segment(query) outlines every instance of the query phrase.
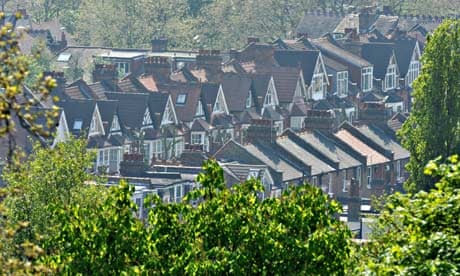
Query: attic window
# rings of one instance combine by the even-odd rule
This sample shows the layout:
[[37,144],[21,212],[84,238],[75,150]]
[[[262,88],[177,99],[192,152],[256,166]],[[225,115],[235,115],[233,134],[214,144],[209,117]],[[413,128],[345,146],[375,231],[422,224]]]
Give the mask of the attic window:
[[179,94],[176,100],[176,104],[182,105],[185,104],[187,96],[188,95],[184,93],[180,93],[182,94]]
[[75,120],[73,126],[73,130],[81,130],[83,121],[79,119],[77,120]]
[[59,55],[57,59],[58,62],[67,62],[69,61],[71,57],[71,53],[63,53],[59,54]]

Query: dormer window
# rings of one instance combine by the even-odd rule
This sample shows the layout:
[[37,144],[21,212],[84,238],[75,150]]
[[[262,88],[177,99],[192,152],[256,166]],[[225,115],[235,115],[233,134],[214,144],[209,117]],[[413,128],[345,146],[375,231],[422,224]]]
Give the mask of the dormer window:
[[90,128],[88,136],[92,136],[97,135],[104,134],[104,132],[101,119],[100,116],[98,106],[96,105],[91,121]]
[[407,77],[408,86],[411,87],[415,79],[419,76],[420,70],[420,63],[418,59],[413,59],[410,63],[408,72]]
[[387,71],[385,78],[385,89],[386,91],[397,88],[396,87],[396,65],[394,64],[392,64],[388,66]]
[[176,100],[176,104],[179,105],[184,105],[186,102],[187,95],[188,94],[182,93],[178,95]]
[[115,115],[113,119],[111,127],[110,132],[116,132],[120,131],[120,126],[118,118],[119,117]]
[[201,100],[198,100],[196,109],[195,113],[195,117],[200,117],[204,116],[204,111],[203,106],[201,102]]
[[82,127],[83,121],[80,119],[76,119],[74,122],[73,126],[73,130],[78,130],[78,131],[82,129]]
[[372,83],[373,77],[373,67],[367,67],[362,69],[362,74],[361,87],[363,92],[368,92],[372,90],[373,86],[373,81]]
[[271,106],[276,106],[278,103],[278,99],[276,94],[276,90],[273,78],[272,78],[269,83],[269,86],[267,92],[265,96],[264,103],[264,107]]
[[338,72],[337,75],[337,93],[339,97],[346,97],[348,93],[348,72],[346,71],[342,71],[344,72]]
[[227,109],[225,101],[223,92],[222,87],[220,87],[217,95],[213,110],[214,113],[224,113],[228,114],[228,109]]

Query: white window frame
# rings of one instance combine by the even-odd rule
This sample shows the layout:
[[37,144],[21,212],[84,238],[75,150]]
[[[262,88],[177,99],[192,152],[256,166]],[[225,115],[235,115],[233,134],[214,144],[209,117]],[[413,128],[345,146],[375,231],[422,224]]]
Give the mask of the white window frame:
[[385,91],[386,91],[397,88],[396,87],[396,64],[390,64],[387,69],[387,71],[385,77]]
[[204,116],[204,111],[203,106],[201,100],[198,100],[197,107],[195,113],[195,117],[200,117]]
[[118,61],[114,63],[116,67],[118,72],[120,72],[124,74],[128,74],[130,71],[130,66],[129,62],[126,62]]
[[371,189],[371,185],[372,179],[373,170],[372,166],[368,166],[367,169],[367,188],[370,189]]
[[323,73],[315,73],[312,78],[311,86],[312,98],[314,100],[319,100],[323,99],[324,93],[324,78]]
[[252,104],[252,93],[250,89],[249,92],[245,102],[245,107],[247,108],[251,108]]
[[142,125],[142,129],[146,128],[151,127],[153,123],[152,120],[150,113],[150,111],[147,107],[144,113]]
[[372,90],[373,86],[373,67],[366,67],[362,69],[362,73],[361,86],[363,92],[368,92]]
[[343,193],[348,192],[347,185],[347,173],[346,168],[344,171],[343,169],[342,178],[342,191],[345,192]]
[[293,130],[301,130],[303,127],[303,122],[305,118],[304,117],[296,116],[291,116],[291,125],[290,125]]
[[409,68],[407,76],[408,87],[412,87],[413,83],[420,73],[420,61],[415,59],[410,62]]
[[396,177],[399,178],[401,177],[401,161],[399,160],[397,160],[396,165]]
[[361,171],[361,167],[357,167],[356,170],[356,178],[358,182],[358,185],[361,186],[361,177],[362,179]]
[[346,97],[348,94],[348,71],[344,71],[342,72],[338,72],[337,75],[337,95],[340,97]]

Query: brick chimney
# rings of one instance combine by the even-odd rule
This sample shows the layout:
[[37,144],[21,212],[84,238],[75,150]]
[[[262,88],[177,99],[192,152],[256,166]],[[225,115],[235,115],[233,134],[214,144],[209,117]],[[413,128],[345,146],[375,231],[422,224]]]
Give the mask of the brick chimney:
[[360,218],[360,207],[361,209],[360,194],[359,185],[355,179],[356,178],[352,178],[350,182],[349,192],[348,205],[348,222],[359,222]]
[[276,130],[275,130],[273,121],[265,119],[252,119],[251,122],[250,126],[248,127],[245,141],[242,141],[245,143],[253,141],[261,141],[270,143],[274,143],[276,140],[277,135],[276,134]]
[[123,161],[120,162],[120,173],[122,176],[137,177],[142,177],[145,173],[146,166],[144,160],[143,155],[139,153],[125,153],[123,157]]
[[167,38],[161,38],[155,37],[151,40],[152,52],[167,52],[168,40]]
[[221,55],[219,50],[199,50],[199,54],[196,57],[196,66],[199,68],[204,68],[216,71],[220,71],[223,59]]
[[335,128],[335,120],[334,115],[332,112],[325,110],[307,110],[307,116],[304,121],[306,130],[321,130],[327,132],[332,132]]
[[170,74],[172,69],[171,64],[168,59],[168,58],[164,57],[160,57],[150,56],[145,59],[144,66],[144,72],[149,75],[150,74],[158,73],[167,78],[168,78]]
[[92,81],[95,82],[100,82],[104,81],[114,87],[115,87],[118,82],[118,72],[114,64],[95,64],[95,67],[92,73]]

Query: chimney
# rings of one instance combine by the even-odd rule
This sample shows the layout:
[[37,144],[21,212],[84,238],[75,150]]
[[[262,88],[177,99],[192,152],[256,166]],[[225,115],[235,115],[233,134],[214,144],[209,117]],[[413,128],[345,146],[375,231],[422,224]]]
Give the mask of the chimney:
[[359,186],[355,178],[352,178],[350,182],[349,194],[348,203],[348,222],[359,222],[360,218],[360,208],[361,204],[360,199],[360,193]]
[[353,41],[359,41],[359,36],[356,28],[346,28],[344,29],[345,33],[345,36],[347,36]]
[[262,141],[270,143],[274,143],[276,140],[277,135],[276,134],[276,130],[275,130],[273,121],[265,119],[252,119],[250,125],[247,130],[246,141],[242,141],[245,143],[258,140],[258,141]]
[[118,72],[114,64],[95,64],[95,67],[92,73],[92,81],[95,82],[100,82],[104,81],[109,84],[113,87],[115,88],[117,83],[118,83]]
[[256,43],[260,42],[260,39],[256,37],[248,37],[247,40],[247,44]]
[[386,108],[384,103],[364,103],[362,106],[361,110],[358,112],[359,116],[359,121],[363,123],[380,123],[388,121],[391,117],[391,109],[387,108]]
[[171,64],[166,57],[162,57],[150,56],[145,59],[144,66],[144,72],[148,75],[155,74],[153,73],[158,73],[163,76],[167,78],[168,78],[171,73],[171,68],[172,70]]
[[327,110],[307,110],[307,116],[304,121],[305,125],[305,129],[310,130],[320,130],[331,133],[335,128],[335,119],[333,113]]
[[122,176],[135,177],[142,177],[145,173],[146,166],[144,161],[143,159],[143,155],[139,153],[125,153],[123,156],[123,161],[120,162],[120,173]]
[[216,71],[220,71],[222,63],[223,60],[219,50],[199,50],[199,54],[196,57],[196,64],[198,68],[205,68]]
[[168,39],[166,38],[159,38],[155,37],[151,40],[152,52],[165,52],[167,51]]

